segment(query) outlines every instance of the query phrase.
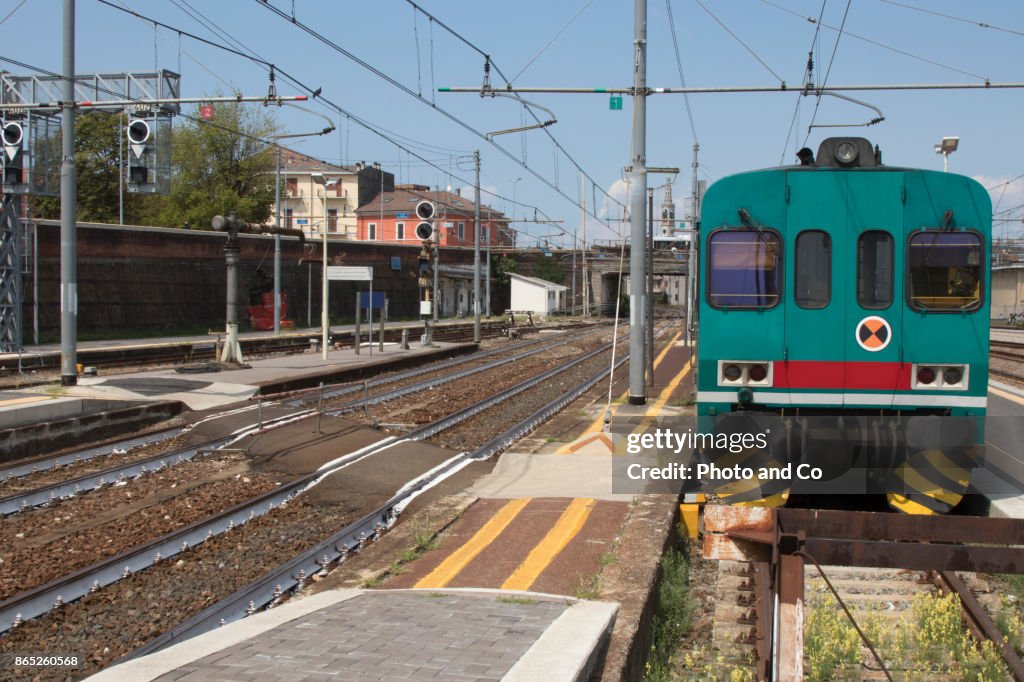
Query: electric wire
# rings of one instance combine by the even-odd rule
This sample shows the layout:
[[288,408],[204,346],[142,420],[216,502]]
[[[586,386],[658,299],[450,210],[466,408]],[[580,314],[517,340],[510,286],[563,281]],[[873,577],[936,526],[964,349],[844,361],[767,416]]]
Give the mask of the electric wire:
[[[558,141],[548,127],[543,125],[533,107],[516,93],[508,93],[512,98],[517,100],[533,119],[536,124],[540,125],[540,129],[549,139],[569,160],[578,171],[586,178],[596,185],[596,181],[589,175]],[[484,57],[494,70],[506,83],[511,82],[496,62],[486,53],[466,38],[455,31],[411,0],[405,0],[415,7],[459,40]],[[609,199],[618,202],[601,187],[602,192]],[[492,141],[490,141],[492,145],[506,153],[504,149]],[[525,160],[518,162],[526,169]],[[559,192],[563,197],[568,198],[564,193]],[[600,220],[595,214],[594,219]],[[577,204],[577,208],[583,208]]]
[[27,0],[21,0],[21,2],[17,5],[2,19],[0,19],[0,26],[4,23],[14,15],[20,8],[26,4]]
[[[908,52],[852,32],[846,31],[844,35],[922,62],[984,81],[988,81],[987,77],[976,74],[927,58]],[[817,24],[834,31],[839,31],[836,27],[817,21],[812,17],[808,17],[769,0],[761,0],[763,3],[813,24]]]
[[803,95],[807,93],[809,87],[814,85],[814,60],[815,51],[819,50],[817,60],[820,64],[820,35],[821,23],[828,0],[823,0],[817,22],[812,21],[815,25],[815,29],[808,52],[808,62],[806,67],[800,95],[796,97],[793,115],[787,132],[787,136],[780,159],[779,166],[784,165],[785,161],[786,151],[795,131],[799,130],[799,116]]
[[523,67],[512,79],[508,81],[510,85],[521,76],[577,19],[593,2],[593,0],[588,0],[573,17],[543,46],[539,52],[526,63]]
[[1009,29],[987,23],[946,14],[936,11],[899,2],[892,0],[879,0],[888,4],[905,8],[912,10],[937,16],[959,22],[971,24],[981,28],[991,29],[1019,36],[1024,36],[1024,32]]
[[[681,58],[674,19],[671,4],[671,0],[666,0],[666,7],[669,25],[681,87],[686,88],[686,83]],[[695,144],[699,142],[689,101],[688,93],[683,93],[683,100],[690,127],[693,140]]]
[[[837,52],[839,43],[842,37],[852,0],[847,0],[842,19],[826,71],[820,86],[816,86],[819,91],[817,95],[815,105],[802,147],[807,145],[821,103],[822,97],[821,91],[827,84],[828,79]],[[822,13],[824,10],[824,4],[823,2]]]
[[[263,0],[253,0],[289,22],[304,32],[358,64],[397,88],[427,105],[467,131],[475,135],[503,153],[508,159],[518,164],[535,177],[571,203],[579,207],[571,197],[546,178],[489,137],[452,113],[416,94],[413,90],[336,43],[301,21],[293,21],[278,8]],[[569,158],[580,172],[585,172],[559,144],[559,149]],[[599,217],[594,214],[594,218],[603,223]],[[529,109],[530,113],[535,116],[533,110]]]
[[700,0],[695,0],[700,7],[710,16],[731,36],[743,47],[773,76],[782,84],[786,83],[760,56],[737,35],[722,21]]

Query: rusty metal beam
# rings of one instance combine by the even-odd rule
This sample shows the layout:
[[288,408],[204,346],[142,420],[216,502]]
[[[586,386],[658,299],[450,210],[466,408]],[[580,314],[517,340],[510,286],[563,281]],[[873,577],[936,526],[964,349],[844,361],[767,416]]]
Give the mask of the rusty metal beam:
[[803,680],[804,570],[804,558],[798,555],[782,555],[777,566],[777,582],[776,587],[779,597],[778,630],[773,649],[776,670],[776,674],[772,679],[782,682],[799,682]]
[[919,516],[884,513],[797,509],[777,509],[780,528],[783,533],[791,533],[803,530],[808,536],[868,540],[897,540],[957,543],[965,542],[1001,545],[1024,545],[1024,520],[1015,519],[960,516]]
[[755,606],[755,646],[757,658],[756,665],[756,673],[758,681],[766,681],[771,679],[772,665],[772,647],[771,642],[774,619],[774,592],[772,584],[770,565],[765,562],[754,563],[754,577],[756,601]]
[[809,538],[804,543],[803,550],[821,565],[852,566],[883,568],[900,568],[916,570],[948,570],[993,573],[1024,573],[1024,550],[1018,547],[998,547],[853,540]]

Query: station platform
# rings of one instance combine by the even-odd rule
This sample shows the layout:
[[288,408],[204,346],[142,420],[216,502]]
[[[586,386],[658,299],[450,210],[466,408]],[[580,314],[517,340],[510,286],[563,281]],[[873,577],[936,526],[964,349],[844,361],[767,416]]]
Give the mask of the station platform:
[[325,360],[321,350],[253,360],[238,368],[219,368],[211,364],[209,371],[191,371],[184,373],[171,369],[79,377],[77,385],[65,388],[33,387],[17,391],[6,391],[0,398],[0,409],[19,409],[20,405],[39,404],[30,397],[94,399],[113,401],[180,401],[192,410],[206,410],[245,400],[256,395],[265,395],[315,386],[322,382],[326,384],[357,380],[362,377],[476,350],[477,344],[436,342],[430,347],[411,344],[407,350],[396,343],[375,344],[372,349],[365,343],[357,354],[352,347],[329,350]]
[[231,682],[259,680],[505,680],[511,682],[540,680],[586,680],[613,625],[617,605],[541,594],[484,590],[431,590],[375,591],[340,589],[301,598],[186,641],[149,656],[110,667],[88,679],[97,682],[199,680]]

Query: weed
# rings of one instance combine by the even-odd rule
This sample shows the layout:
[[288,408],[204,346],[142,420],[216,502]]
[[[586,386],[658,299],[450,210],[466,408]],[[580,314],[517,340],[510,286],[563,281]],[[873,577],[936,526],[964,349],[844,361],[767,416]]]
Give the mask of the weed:
[[661,578],[658,590],[658,610],[654,618],[652,643],[646,666],[645,680],[650,681],[668,680],[673,666],[673,656],[682,638],[691,628],[695,605],[689,591],[689,563],[685,551],[670,549],[661,559]]
[[382,585],[385,579],[383,574],[379,575],[366,578],[361,582],[361,587],[365,589],[373,589]]
[[574,595],[577,599],[586,600],[594,600],[600,595],[600,578],[598,574],[588,577],[578,575],[577,583],[574,591]]
[[412,523],[411,535],[413,539],[416,552],[422,552],[434,549],[437,545],[438,540],[433,525],[433,519],[429,515],[425,517],[415,519]]
[[47,385],[44,390],[48,394],[51,399],[56,399],[64,396],[67,391],[67,387],[59,384],[55,384],[51,385]]
[[523,597],[512,595],[504,595],[497,598],[497,601],[501,603],[526,605],[535,603],[534,599],[527,597]]
[[407,549],[399,556],[398,563],[410,563],[414,561],[419,557],[418,552],[414,549]]
[[809,605],[809,614],[804,627],[804,654],[806,662],[805,674],[807,680],[831,680],[843,677],[842,673],[854,669],[859,662],[861,641],[857,632],[831,595],[812,601]]

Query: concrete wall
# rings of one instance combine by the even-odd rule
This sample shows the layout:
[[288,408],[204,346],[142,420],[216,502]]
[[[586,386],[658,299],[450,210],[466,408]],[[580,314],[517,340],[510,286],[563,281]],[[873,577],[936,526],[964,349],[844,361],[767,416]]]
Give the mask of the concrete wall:
[[[118,329],[156,333],[196,327],[223,328],[226,302],[225,234],[209,231],[79,224],[78,231],[78,327],[80,339]],[[374,290],[387,292],[392,319],[418,316],[417,257],[421,247],[362,243],[339,240],[328,245],[331,265],[374,266]],[[38,309],[40,337],[53,340],[59,336],[60,235],[57,221],[38,222],[38,297],[31,272],[24,277],[23,337],[26,344],[33,343],[33,319]],[[288,317],[300,327],[307,327],[307,302],[311,297],[312,325],[319,325],[321,281],[321,243],[316,239],[303,246],[296,238],[282,237],[282,290],[288,297]],[[249,287],[255,284],[257,267],[272,278],[274,257],[274,237],[261,235],[240,235],[241,267],[239,278],[242,328],[247,329]],[[330,284],[330,311],[333,318],[354,317],[355,293],[364,283],[334,282]],[[441,262],[472,265],[473,250],[442,249]],[[391,269],[391,256],[399,256],[401,269]]]
[[992,269],[991,316],[994,319],[1006,319],[1012,313],[1024,313],[1024,267],[1013,267]]

